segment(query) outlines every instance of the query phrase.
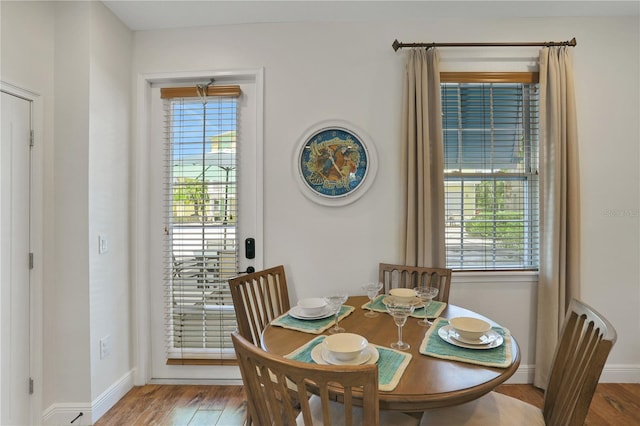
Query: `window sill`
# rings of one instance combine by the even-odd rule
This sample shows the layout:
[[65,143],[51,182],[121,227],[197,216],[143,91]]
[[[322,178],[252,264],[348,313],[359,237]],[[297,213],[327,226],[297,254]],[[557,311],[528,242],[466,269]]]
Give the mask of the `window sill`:
[[452,281],[460,283],[509,283],[520,282],[525,283],[538,282],[539,271],[454,271],[452,274]]

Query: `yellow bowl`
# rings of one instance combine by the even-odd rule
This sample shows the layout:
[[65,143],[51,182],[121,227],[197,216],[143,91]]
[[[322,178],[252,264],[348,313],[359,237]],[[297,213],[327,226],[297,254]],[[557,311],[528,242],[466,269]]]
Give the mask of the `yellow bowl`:
[[367,347],[368,343],[367,339],[365,337],[352,333],[340,333],[327,336],[323,343],[327,351],[329,351],[334,358],[339,361],[346,362],[351,361],[361,354],[363,350]]
[[450,324],[459,335],[461,337],[468,340],[478,340],[485,334],[491,330],[491,324],[481,319],[470,317],[456,317],[449,320]]
[[298,306],[302,312],[304,314],[308,316],[318,315],[324,312],[327,306],[326,301],[322,298],[306,298],[298,301]]
[[416,296],[415,290],[407,288],[394,288],[389,291],[389,293],[396,302],[403,303],[410,303],[415,300]]

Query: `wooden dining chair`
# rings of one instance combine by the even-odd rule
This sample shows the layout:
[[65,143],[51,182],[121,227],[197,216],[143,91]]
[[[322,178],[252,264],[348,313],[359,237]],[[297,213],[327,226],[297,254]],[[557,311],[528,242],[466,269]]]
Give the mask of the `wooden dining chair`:
[[419,267],[381,263],[379,265],[379,281],[383,283],[385,293],[387,293],[393,288],[413,288],[419,286],[429,286],[439,288],[438,296],[434,300],[448,303],[451,280],[452,270],[444,268]]
[[229,282],[239,333],[254,344],[259,346],[262,332],[269,322],[288,311],[290,307],[290,303],[287,286],[284,266],[280,265],[249,274],[229,279]]
[[[266,352],[235,332],[232,337],[247,398],[249,414],[255,425],[380,425],[418,425],[419,419],[400,412],[379,411],[378,382],[378,364],[369,364],[353,366],[331,365],[321,365],[296,361]],[[339,386],[344,389],[344,398],[342,402],[332,401],[329,388]],[[356,406],[353,399],[356,394],[361,402],[362,406]],[[307,391],[312,389],[314,396]]]
[[556,349],[545,394],[542,410],[520,400],[493,391],[478,399],[461,405],[445,408],[425,411],[420,425],[583,425],[600,376],[611,349],[615,343],[617,336],[615,329],[604,317],[590,307],[575,299],[570,304]]

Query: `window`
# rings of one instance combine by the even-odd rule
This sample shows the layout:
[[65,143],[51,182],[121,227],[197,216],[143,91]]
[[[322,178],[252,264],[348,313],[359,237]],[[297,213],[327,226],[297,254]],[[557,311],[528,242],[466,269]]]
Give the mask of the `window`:
[[531,82],[459,82],[441,78],[441,93],[443,116],[446,264],[454,270],[536,270],[538,266],[539,237],[538,138],[538,84]]
[[205,96],[199,96],[195,88],[167,88],[160,90],[164,101],[166,149],[164,172],[166,238],[165,243],[165,261],[168,266],[165,275],[166,328],[169,359],[220,359],[234,357],[230,334],[236,327],[235,315],[227,280],[238,272],[236,233],[237,214],[236,191],[237,164],[236,159],[237,116],[236,98],[240,93],[238,86],[227,86],[223,89],[234,88],[227,97],[220,86]]

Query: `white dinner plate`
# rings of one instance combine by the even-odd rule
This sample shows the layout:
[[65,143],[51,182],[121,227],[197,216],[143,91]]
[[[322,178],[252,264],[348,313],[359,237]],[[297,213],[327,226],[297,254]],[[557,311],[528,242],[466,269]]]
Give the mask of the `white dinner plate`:
[[379,358],[378,350],[373,345],[368,345],[358,358],[349,362],[342,362],[334,359],[326,350],[322,344],[318,344],[312,349],[311,354],[312,359],[318,364],[327,365],[351,365],[372,364],[376,363]]
[[[423,300],[416,296],[416,298],[415,296],[411,302],[410,302],[414,307],[416,309],[420,308],[424,306]],[[385,305],[393,300],[392,296],[385,296],[382,300],[383,304],[385,304]]]
[[486,334],[482,335],[479,339],[474,340],[465,338],[461,336],[452,328],[449,332],[450,336],[460,342],[471,345],[488,345],[499,338],[502,336],[493,330],[489,330]]
[[319,314],[314,316],[310,316],[303,313],[302,309],[298,306],[294,306],[289,310],[288,314],[294,318],[304,320],[314,320],[326,318],[334,314],[329,308],[325,308],[325,310]]
[[[455,331],[451,325],[442,326],[438,331],[438,335],[447,342],[456,346],[471,349],[490,349],[501,346],[504,341],[503,337],[495,331],[491,330],[483,336],[484,342],[480,340],[478,341],[460,340],[462,339]],[[467,343],[472,342],[474,343]]]

